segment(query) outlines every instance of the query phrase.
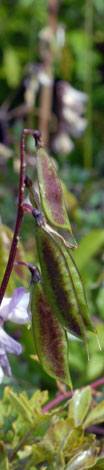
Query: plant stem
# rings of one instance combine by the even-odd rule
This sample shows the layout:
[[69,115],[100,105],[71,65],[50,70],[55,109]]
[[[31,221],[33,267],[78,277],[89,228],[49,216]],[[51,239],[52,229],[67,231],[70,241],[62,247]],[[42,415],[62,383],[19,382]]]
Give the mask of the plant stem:
[[1,303],[6,290],[7,286],[12,270],[16,254],[17,247],[19,238],[19,234],[23,216],[25,209],[24,211],[25,204],[23,207],[23,202],[24,182],[24,170],[25,166],[24,159],[24,140],[25,136],[27,133],[32,134],[34,138],[35,136],[36,145],[37,147],[41,145],[41,136],[39,131],[32,130],[28,129],[24,129],[22,133],[20,147],[20,167],[19,188],[19,195],[18,206],[16,222],[14,233],[8,261],[7,265],[2,282],[0,290],[0,303]]
[[89,433],[93,433],[99,435],[97,434],[101,435],[104,435],[104,429],[102,427],[98,426],[91,426],[87,428],[87,430]]
[[[55,406],[56,406],[63,401],[67,399],[72,397],[73,393],[73,391],[70,391],[65,394],[60,393],[62,394],[60,394],[54,399],[42,408],[42,413],[48,412],[51,409]],[[103,383],[104,385],[104,377],[88,385],[93,389],[94,388],[96,388],[102,385]],[[81,389],[83,388],[82,386]]]
[[22,447],[23,447],[27,440],[30,436],[32,432],[33,432],[35,427],[32,427],[23,438],[20,442],[16,449],[15,449],[13,453],[9,459],[9,462],[12,462],[14,459],[17,453],[21,448]]
[[91,0],[86,0],[85,5],[85,30],[86,38],[87,44],[86,42],[85,61],[85,79],[84,90],[85,92],[88,96],[87,113],[88,125],[84,138],[84,165],[87,169],[92,167],[93,150],[92,137],[93,139],[92,130],[92,45],[93,25],[93,1]]
[[[41,87],[40,96],[39,117],[39,128],[43,138],[44,144],[46,148],[49,146],[49,141],[50,125],[52,110],[53,89],[54,75],[53,65],[54,59],[54,49],[52,46],[52,42],[48,48],[48,55],[47,52],[47,47],[44,53],[43,61],[43,65],[44,71],[49,80],[49,83],[43,84]],[[59,3],[58,0],[48,0],[48,6],[47,4],[48,14],[48,18],[47,16],[48,23],[47,25],[53,34],[53,38],[56,34],[57,26],[57,15],[59,7]]]

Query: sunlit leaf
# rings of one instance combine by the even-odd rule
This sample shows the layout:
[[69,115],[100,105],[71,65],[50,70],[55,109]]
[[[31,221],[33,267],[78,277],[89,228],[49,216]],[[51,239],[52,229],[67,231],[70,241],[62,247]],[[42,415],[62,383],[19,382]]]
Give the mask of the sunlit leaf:
[[104,421],[104,400],[102,400],[98,405],[94,407],[88,415],[84,423],[84,428],[87,428],[89,426],[100,423]]
[[[88,363],[87,370],[87,380],[89,381],[94,380],[98,377],[103,374],[104,370],[104,354],[103,352],[99,352],[98,350],[94,352],[94,348],[92,351],[92,356],[91,354],[90,359]],[[100,336],[99,337],[100,339]]]
[[19,84],[20,76],[21,69],[19,59],[16,50],[12,49],[14,48],[9,46],[4,51],[4,65],[5,75],[8,83],[10,87],[15,87]]
[[97,463],[94,465],[93,470],[103,470],[104,468],[104,458],[103,456],[100,460],[98,457]]
[[36,464],[46,461],[51,462],[52,458],[53,460],[54,453],[54,449],[50,441],[45,439],[46,440],[40,440],[42,441],[38,444],[33,444],[32,449],[33,458],[33,462]]
[[68,190],[66,184],[61,181],[63,192],[64,197],[66,205],[67,210],[70,215],[70,211],[77,219],[77,211],[78,201],[74,194]]
[[82,390],[83,391],[76,390],[74,393],[72,398],[70,402],[69,409],[69,416],[74,418],[75,420],[75,424],[77,425],[83,422],[84,419],[87,414],[88,411],[91,403],[91,388],[89,387],[87,387]]
[[33,423],[32,414],[32,410],[30,406],[29,407],[29,403],[25,396],[24,397],[22,393],[20,396],[15,394],[11,389],[9,392],[9,399],[11,403],[15,408],[16,412],[20,413],[20,414],[26,422],[27,421],[32,424]]
[[9,470],[9,466],[8,459],[6,455],[6,450],[4,445],[2,441],[0,441],[0,470]]
[[68,462],[70,463],[66,466],[66,470],[82,470],[87,469],[91,467],[96,463],[97,459],[97,452],[95,448],[91,447],[91,448],[89,447],[88,449],[83,451],[83,450],[79,453],[74,456],[75,457]]

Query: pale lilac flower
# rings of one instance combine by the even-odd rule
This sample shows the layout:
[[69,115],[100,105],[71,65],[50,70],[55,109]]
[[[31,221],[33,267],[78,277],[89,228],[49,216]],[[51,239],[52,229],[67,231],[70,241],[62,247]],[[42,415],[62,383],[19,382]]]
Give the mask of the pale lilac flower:
[[23,324],[29,322],[31,314],[28,312],[29,298],[29,293],[27,293],[25,287],[21,287],[14,290],[12,298],[6,297],[4,297],[0,306],[0,361],[0,383],[2,382],[4,374],[8,376],[12,376],[11,368],[8,359],[7,354],[14,354],[19,355],[22,351],[22,347],[20,343],[19,343],[4,331],[3,325],[4,321],[9,320],[15,323],[19,324]]
[[15,323],[24,324],[28,322],[29,320],[29,312],[28,314],[27,309],[29,302],[29,293],[26,292],[26,288],[24,287],[20,287],[14,290],[12,298],[6,297],[4,297],[0,306],[0,318],[4,319],[2,320],[4,321],[9,320],[14,322]]

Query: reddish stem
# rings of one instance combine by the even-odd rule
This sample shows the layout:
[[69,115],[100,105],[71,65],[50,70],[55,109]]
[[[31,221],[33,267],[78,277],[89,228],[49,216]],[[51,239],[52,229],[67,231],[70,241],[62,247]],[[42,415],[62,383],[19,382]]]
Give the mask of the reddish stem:
[[[25,166],[24,159],[24,138],[27,133],[31,134],[35,137],[36,145],[37,147],[41,145],[41,136],[39,131],[32,130],[28,129],[24,129],[22,133],[20,147],[20,168],[19,189],[19,195],[18,206],[16,223],[11,247],[8,261],[7,265],[2,282],[0,290],[0,303],[1,303],[6,290],[7,285],[11,274],[16,254],[17,247],[19,236],[20,229],[24,212],[23,207],[23,201],[24,181],[24,170]],[[30,209],[29,212],[31,212]]]
[[[73,393],[73,391],[70,391],[65,394],[60,393],[57,397],[47,404],[42,408],[42,413],[48,412],[51,409],[56,406],[63,401],[67,399],[72,397]],[[102,385],[103,383],[104,385],[104,377],[90,384],[91,389],[92,388],[96,388]],[[81,389],[84,387],[79,388]]]
[[88,427],[87,430],[89,433],[93,433],[98,435],[99,434],[100,435],[104,435],[104,429],[102,427],[98,426],[90,426],[92,427]]
[[35,213],[34,212],[33,208],[30,204],[24,203],[23,206],[23,213],[26,213],[24,212],[31,214]]

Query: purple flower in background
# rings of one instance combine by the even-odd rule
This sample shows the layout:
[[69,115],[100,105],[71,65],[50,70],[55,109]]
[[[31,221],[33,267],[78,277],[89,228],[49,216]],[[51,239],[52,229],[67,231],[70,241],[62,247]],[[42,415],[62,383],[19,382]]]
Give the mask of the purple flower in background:
[[4,374],[8,376],[12,376],[11,368],[8,359],[7,354],[14,354],[18,355],[22,353],[22,348],[21,344],[20,344],[4,331],[3,325],[5,321],[9,320],[15,323],[19,324],[23,324],[28,323],[31,317],[31,315],[29,311],[28,313],[29,297],[29,293],[27,293],[25,287],[21,287],[14,290],[12,298],[4,297],[0,306],[0,383],[2,382]]

